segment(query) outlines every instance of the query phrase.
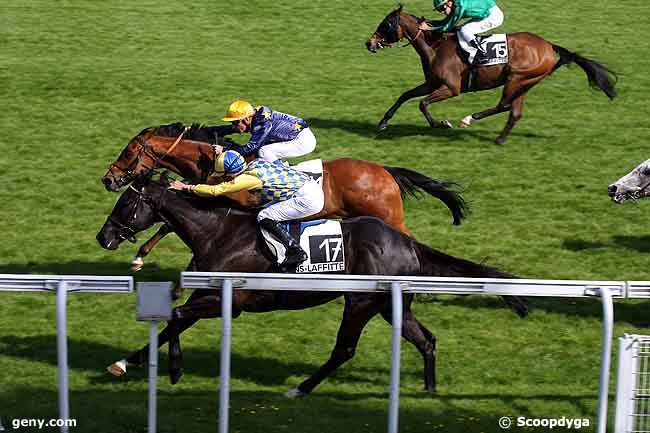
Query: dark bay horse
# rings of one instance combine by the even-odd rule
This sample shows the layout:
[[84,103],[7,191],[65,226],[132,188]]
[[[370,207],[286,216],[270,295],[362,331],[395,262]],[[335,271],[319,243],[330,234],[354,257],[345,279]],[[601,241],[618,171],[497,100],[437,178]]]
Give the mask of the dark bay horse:
[[509,60],[507,64],[477,67],[473,83],[468,83],[470,69],[460,50],[455,33],[444,33],[432,31],[419,32],[418,28],[423,19],[404,12],[401,5],[384,18],[366,44],[368,50],[372,52],[407,38],[420,57],[425,78],[424,83],[402,94],[385,114],[378,126],[379,130],[385,129],[388,122],[403,103],[413,98],[427,95],[420,103],[420,109],[432,128],[451,128],[449,120],[435,121],[428,111],[428,106],[433,103],[457,96],[462,92],[504,87],[501,99],[496,107],[469,115],[461,121],[460,127],[469,127],[472,122],[496,114],[509,111],[509,117],[503,130],[495,140],[498,145],[504,143],[515,124],[521,118],[525,95],[532,87],[562,66],[575,63],[584,70],[591,86],[601,90],[612,100],[616,95],[616,75],[604,65],[549,42],[531,33],[523,32],[507,34]]
[[[163,181],[136,182],[124,191],[96,238],[103,248],[115,250],[124,239],[123,232],[135,234],[161,221],[165,221],[194,253],[192,271],[275,272],[275,264],[261,249],[254,215],[229,212],[232,203],[225,197],[209,200],[202,199],[168,189],[168,182]],[[374,217],[357,217],[342,221],[346,272],[350,274],[418,276],[506,277],[512,276],[496,269],[444,254],[426,246]],[[300,310],[323,304],[341,296],[345,298],[345,307],[336,342],[330,358],[318,371],[299,385],[294,395],[307,394],[342,364],[352,358],[363,328],[378,313],[390,324],[392,311],[389,293],[359,293],[246,291],[238,289],[233,296],[233,318],[244,312],[258,313],[279,310]],[[169,365],[171,382],[176,383],[182,375],[182,358],[179,335],[202,318],[214,318],[220,315],[220,292],[208,290],[195,290],[184,305],[174,308],[172,318],[159,336],[159,345],[169,342]],[[435,391],[435,338],[415,317],[410,309],[413,294],[404,294],[403,337],[417,348],[424,360],[424,382],[426,390]],[[108,368],[115,374],[124,374],[127,365],[142,365],[146,360],[149,348],[145,347]],[[504,297],[509,306],[522,317],[528,313],[526,300],[515,297]]]
[[[404,233],[411,234],[404,223],[403,199],[407,197],[418,197],[421,190],[442,201],[451,211],[454,225],[458,225],[465,216],[467,208],[463,197],[455,189],[456,183],[435,180],[414,171],[403,168],[386,166],[367,161],[343,158],[323,162],[324,178],[325,207],[321,213],[314,215],[311,219],[359,216],[375,216]],[[214,143],[220,127],[203,127],[193,124],[176,147],[171,148],[185,128],[181,123],[147,128],[131,140],[112,164],[102,180],[107,190],[115,191],[133,180],[146,176],[156,168],[165,168],[196,182],[211,182],[208,178],[214,168],[214,152],[209,143]],[[146,256],[157,242],[170,231],[164,225],[157,234],[142,246],[133,263],[137,270],[142,264],[142,257]],[[248,191],[229,195],[242,206],[251,207],[259,203]]]

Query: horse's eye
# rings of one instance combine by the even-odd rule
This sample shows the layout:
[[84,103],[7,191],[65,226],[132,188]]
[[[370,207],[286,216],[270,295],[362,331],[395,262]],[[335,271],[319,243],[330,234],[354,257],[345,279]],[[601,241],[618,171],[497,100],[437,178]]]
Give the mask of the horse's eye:
[[650,166],[645,166],[641,169],[641,173],[646,176],[650,176]]

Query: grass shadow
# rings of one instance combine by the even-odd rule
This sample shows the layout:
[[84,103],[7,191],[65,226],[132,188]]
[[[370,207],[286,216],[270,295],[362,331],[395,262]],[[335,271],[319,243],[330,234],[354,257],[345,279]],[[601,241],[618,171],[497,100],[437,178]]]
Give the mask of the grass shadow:
[[580,239],[565,239],[562,244],[562,247],[567,250],[576,252],[581,251],[604,248],[626,249],[642,253],[650,253],[650,235],[633,236],[627,235],[613,235],[610,241],[595,241]]
[[32,262],[13,264],[12,263],[0,265],[0,273],[13,274],[30,274],[34,275],[38,274],[53,275],[89,275],[108,276],[119,275],[117,276],[132,275],[136,281],[175,281],[180,277],[180,272],[186,270],[180,268],[162,267],[155,263],[147,263],[143,270],[136,273],[132,272],[129,264],[123,262],[95,261],[70,261],[68,262]]
[[[398,124],[390,125],[384,130],[380,132],[377,131],[377,124],[367,122],[350,120],[334,119],[310,118],[309,122],[316,129],[320,128],[325,129],[337,129],[360,136],[370,138],[381,140],[389,140],[406,137],[415,136],[428,136],[439,139],[443,139],[449,142],[461,141],[466,140],[468,136],[494,144],[493,142],[500,130],[489,131],[474,129],[434,129],[425,124]],[[514,131],[512,134],[512,139],[517,137],[528,138],[548,138],[548,136],[535,133]]]

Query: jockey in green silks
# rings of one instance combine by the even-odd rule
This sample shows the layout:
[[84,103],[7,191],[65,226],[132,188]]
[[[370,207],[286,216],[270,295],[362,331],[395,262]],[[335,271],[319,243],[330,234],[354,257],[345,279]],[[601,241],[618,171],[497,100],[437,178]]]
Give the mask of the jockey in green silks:
[[458,29],[457,34],[459,43],[462,49],[469,54],[469,63],[473,64],[477,50],[484,54],[485,52],[478,40],[476,35],[490,30],[499,26],[503,23],[504,17],[503,13],[493,0],[433,0],[433,6],[435,10],[446,15],[445,19],[433,25],[430,24],[425,21],[420,24],[420,30],[446,32],[450,31],[458,25],[461,20],[466,19],[470,19]]

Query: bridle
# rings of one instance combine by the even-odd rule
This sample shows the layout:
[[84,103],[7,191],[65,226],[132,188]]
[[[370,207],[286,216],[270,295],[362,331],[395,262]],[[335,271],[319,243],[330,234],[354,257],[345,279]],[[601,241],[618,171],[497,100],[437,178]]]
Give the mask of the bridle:
[[[184,129],[165,153],[161,156],[157,155],[147,141],[140,136],[136,136],[134,140],[135,142],[140,148],[137,155],[125,169],[121,168],[115,163],[108,168],[112,175],[113,168],[116,168],[123,173],[120,177],[115,177],[115,181],[122,185],[128,183],[136,177],[135,168],[141,165],[145,170],[141,174],[145,176],[149,175],[160,166],[161,161],[171,153],[181,141],[183,136],[191,127],[186,127]],[[153,163],[151,166],[141,163],[142,158],[145,154],[152,159]]]
[[[395,32],[397,36],[399,42],[399,37],[400,17],[400,13],[395,13],[385,21],[386,25],[385,33]],[[403,36],[409,41],[405,44],[401,47],[406,47],[413,44],[415,41],[423,35],[423,31],[418,28],[415,36],[411,38],[407,32],[402,32]],[[385,35],[375,31],[374,36],[376,37],[378,36],[381,40],[377,42],[379,48],[390,47],[392,46],[392,43],[386,42],[386,37]],[[420,20],[417,22],[421,22]]]
[[144,184],[139,192],[133,185],[129,185],[129,188],[136,192],[137,198],[135,202],[132,206],[132,211],[131,215],[128,219],[127,223],[123,223],[116,219],[112,214],[109,218],[109,221],[118,227],[117,237],[121,239],[133,243],[137,242],[136,236],[137,232],[133,227],[134,223],[136,222],[138,209],[142,202],[152,205],[154,214],[158,214],[163,203],[168,189],[164,188],[161,196],[158,201],[154,201],[152,197],[145,194],[144,191],[145,186]]

